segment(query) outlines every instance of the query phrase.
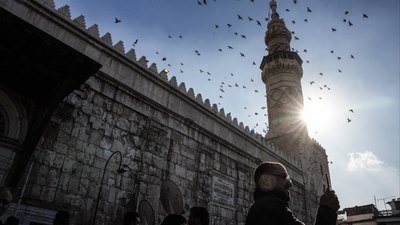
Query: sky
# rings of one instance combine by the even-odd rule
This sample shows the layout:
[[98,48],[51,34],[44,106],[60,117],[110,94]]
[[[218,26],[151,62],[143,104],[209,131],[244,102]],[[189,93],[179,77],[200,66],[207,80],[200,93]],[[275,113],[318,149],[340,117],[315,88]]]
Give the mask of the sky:
[[[332,187],[338,195],[342,208],[376,203],[379,210],[391,209],[383,203],[400,197],[400,115],[399,111],[400,93],[400,0],[296,0],[277,0],[277,11],[289,30],[293,31],[291,47],[303,60],[303,73],[302,84],[309,135],[325,148],[328,156]],[[144,55],[152,63],[156,63],[159,70],[167,69],[169,78],[176,76],[178,83],[184,82],[187,89],[192,87],[196,95],[201,93],[203,100],[208,99],[240,122],[264,136],[268,125],[265,96],[266,92],[259,67],[263,56],[268,54],[264,40],[268,16],[270,12],[268,0],[207,0],[207,4],[193,0],[55,0],[56,8],[66,5],[70,6],[72,18],[85,15],[87,28],[97,23],[101,35],[110,32],[114,45],[122,39],[126,51],[134,48],[138,59]],[[115,16],[122,22],[115,23]]]

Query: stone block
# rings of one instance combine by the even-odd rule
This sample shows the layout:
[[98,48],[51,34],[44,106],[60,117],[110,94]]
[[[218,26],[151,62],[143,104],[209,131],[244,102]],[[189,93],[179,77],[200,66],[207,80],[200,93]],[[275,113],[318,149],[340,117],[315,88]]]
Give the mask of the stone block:
[[32,187],[30,197],[34,199],[39,199],[41,194],[42,188],[42,186],[35,184]]
[[51,187],[55,188],[58,184],[59,179],[58,175],[58,171],[55,169],[50,169],[49,173],[48,173],[46,185],[47,187]]
[[111,137],[107,136],[103,136],[100,142],[100,147],[104,149],[111,149],[112,143],[113,143],[113,139]]
[[186,168],[183,167],[179,165],[175,165],[175,173],[178,177],[179,176],[183,178],[186,178],[187,175],[186,170],[187,172]]
[[76,194],[78,193],[79,183],[79,178],[73,177],[72,176],[69,180],[68,188],[68,192],[73,193],[71,194]]
[[57,141],[54,145],[54,151],[63,155],[66,155],[68,151],[68,145],[58,142]]

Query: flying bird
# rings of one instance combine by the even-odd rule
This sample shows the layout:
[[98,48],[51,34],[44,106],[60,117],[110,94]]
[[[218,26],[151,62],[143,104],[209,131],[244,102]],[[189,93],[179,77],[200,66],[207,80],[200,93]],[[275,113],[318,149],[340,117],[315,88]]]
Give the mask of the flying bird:
[[349,20],[348,22],[348,26],[352,26],[353,25]]
[[115,18],[115,23],[119,23],[123,21],[121,20],[116,17]]
[[310,8],[308,6],[307,8],[307,12],[312,12]]
[[351,121],[351,119],[347,118],[347,123],[350,123]]
[[363,13],[363,18],[368,18],[368,15],[364,14]]
[[353,109],[349,109],[349,112],[354,113]]
[[332,32],[336,32],[337,30],[335,28],[331,28]]
[[238,16],[238,20],[243,20],[243,19],[238,13],[237,18]]

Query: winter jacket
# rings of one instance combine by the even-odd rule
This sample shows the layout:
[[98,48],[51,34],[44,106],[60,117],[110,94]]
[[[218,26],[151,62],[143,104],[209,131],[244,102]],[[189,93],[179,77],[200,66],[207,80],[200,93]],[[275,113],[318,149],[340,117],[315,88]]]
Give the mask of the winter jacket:
[[[288,206],[289,198],[285,194],[271,191],[272,192],[266,192],[256,189],[254,195],[255,203],[251,207],[247,216],[246,219],[245,225],[304,225],[304,223],[295,217],[292,212]],[[319,206],[316,219],[315,225],[336,225],[337,216],[336,212],[328,207],[324,206]]]

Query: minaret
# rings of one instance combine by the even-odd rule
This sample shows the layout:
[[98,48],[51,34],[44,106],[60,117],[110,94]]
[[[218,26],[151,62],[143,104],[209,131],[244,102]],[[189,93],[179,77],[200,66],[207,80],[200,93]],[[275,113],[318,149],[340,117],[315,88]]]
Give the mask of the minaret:
[[301,84],[301,80],[303,72],[302,67],[302,60],[296,52],[292,52],[290,47],[291,35],[284,22],[276,11],[277,7],[277,3],[273,0],[269,3],[272,11],[270,21],[267,28],[265,40],[268,50],[268,55],[263,57],[260,69],[262,69],[262,79],[266,86],[268,115],[269,125],[269,130],[267,134],[267,138],[272,140],[281,147],[289,151],[294,148],[299,141],[308,136],[307,129],[305,123],[301,117],[301,113],[303,109],[303,97]]

